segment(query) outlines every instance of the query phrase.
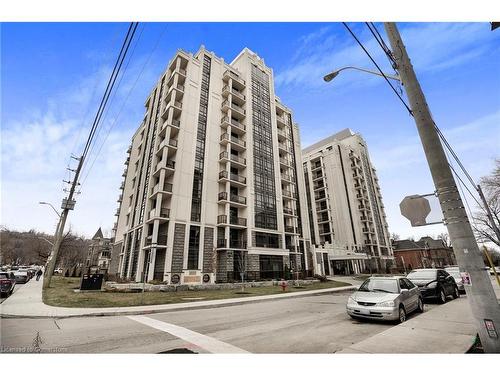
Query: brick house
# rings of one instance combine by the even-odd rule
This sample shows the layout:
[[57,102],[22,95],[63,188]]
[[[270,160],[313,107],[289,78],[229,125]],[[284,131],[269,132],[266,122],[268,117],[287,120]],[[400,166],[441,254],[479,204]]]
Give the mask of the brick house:
[[452,247],[447,246],[445,242],[439,239],[435,240],[430,237],[426,236],[417,241],[406,239],[408,240],[399,240],[393,241],[394,256],[397,266],[400,271],[409,270],[417,268],[442,267],[456,264],[456,260]]

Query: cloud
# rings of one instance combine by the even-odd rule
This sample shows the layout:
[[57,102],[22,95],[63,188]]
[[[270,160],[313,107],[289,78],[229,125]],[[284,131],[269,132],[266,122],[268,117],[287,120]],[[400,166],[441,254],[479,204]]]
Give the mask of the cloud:
[[[494,41],[485,23],[415,23],[400,26],[401,34],[412,60],[413,65],[418,72],[434,72],[463,64],[476,58],[489,50]],[[364,52],[352,38],[342,37],[342,41],[337,35],[343,36],[344,30],[323,27],[298,39],[297,44],[298,55],[287,68],[276,72],[275,81],[278,87],[293,89],[297,87],[313,89],[322,85],[322,76],[333,69],[350,65],[374,69],[371,62]],[[371,35],[367,33],[365,29],[356,30],[357,25],[353,25],[355,32],[376,61],[390,73],[390,65],[382,50]],[[342,85],[368,85],[383,82],[376,77],[365,76],[360,80],[359,75],[351,74],[340,77],[337,88]]]
[[[52,232],[54,228],[55,215],[48,207],[38,205],[38,201],[49,201],[57,207],[64,194],[62,190],[66,186],[62,181],[73,177],[66,169],[69,163],[74,170],[77,161],[70,159],[71,153],[78,155],[82,150],[92,121],[111,71],[111,66],[103,64],[94,73],[71,83],[66,89],[49,97],[36,108],[32,108],[21,116],[21,120],[12,121],[2,124],[1,156],[2,176],[2,224],[16,229],[25,230],[31,228]],[[140,122],[144,92],[148,90],[155,77],[155,69],[146,69],[140,81],[133,91],[123,112],[119,111],[146,59],[138,55],[132,61],[113,100],[109,102],[110,110],[102,121],[100,133],[96,138],[94,151],[89,154],[80,179],[82,192],[77,198],[76,209],[69,215],[69,223],[79,234],[92,235],[98,227],[111,228],[114,220],[113,213],[116,209],[123,166],[131,136]],[[100,154],[95,158],[102,144]]]

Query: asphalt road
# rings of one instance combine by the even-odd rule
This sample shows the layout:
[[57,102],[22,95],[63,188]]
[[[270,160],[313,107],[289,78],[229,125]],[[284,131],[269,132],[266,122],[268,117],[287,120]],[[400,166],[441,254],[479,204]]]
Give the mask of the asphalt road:
[[[1,351],[24,351],[38,345],[42,352],[84,353],[158,353],[176,351],[203,353],[333,353],[392,327],[390,323],[356,321],[349,318],[344,310],[349,292],[272,301],[215,308],[131,316],[49,319],[1,319]],[[429,303],[425,309],[431,309],[437,306]]]

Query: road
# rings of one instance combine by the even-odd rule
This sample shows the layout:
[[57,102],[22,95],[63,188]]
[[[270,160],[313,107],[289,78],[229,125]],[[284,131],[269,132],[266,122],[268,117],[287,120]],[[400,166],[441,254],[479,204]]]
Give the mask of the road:
[[[1,346],[3,351],[22,351],[32,347],[37,340],[42,352],[87,353],[160,353],[172,351],[185,351],[200,353],[333,353],[392,327],[389,323],[354,321],[345,314],[345,306],[349,292],[262,302],[224,307],[132,316],[125,316],[53,319],[1,319]],[[436,308],[434,304],[427,304],[426,309]]]

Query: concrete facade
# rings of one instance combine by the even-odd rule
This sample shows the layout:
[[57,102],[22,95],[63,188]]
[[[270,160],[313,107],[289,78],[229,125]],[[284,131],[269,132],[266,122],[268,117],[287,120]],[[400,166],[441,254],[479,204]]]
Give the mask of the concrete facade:
[[311,251],[304,178],[301,171],[302,159],[298,127],[293,123],[291,111],[282,104],[274,92],[273,72],[260,57],[246,48],[229,64],[202,46],[195,55],[180,50],[175,54],[145,102],[146,113],[130,145],[116,216],[114,251],[119,251],[117,273],[122,278],[138,281],[144,277],[170,283],[190,284],[227,281],[235,277],[234,273],[244,264],[247,279],[281,278],[286,267],[307,273],[313,268],[307,260]]
[[[303,150],[303,165],[309,209],[309,218],[312,241],[321,257],[323,266],[318,266],[318,271],[333,274],[349,274],[366,270],[371,268],[380,272],[388,272],[393,263],[393,255],[382,197],[375,169],[370,160],[367,146],[361,135],[353,133],[350,129],[345,129],[308,147]],[[356,254],[356,262],[352,258],[352,254]]]

